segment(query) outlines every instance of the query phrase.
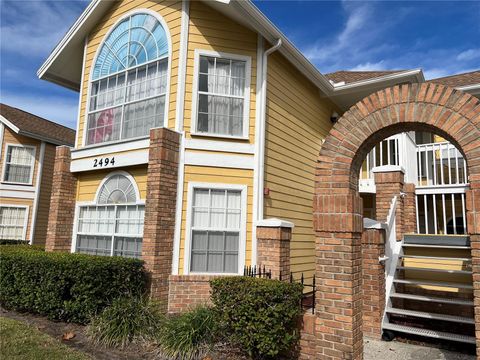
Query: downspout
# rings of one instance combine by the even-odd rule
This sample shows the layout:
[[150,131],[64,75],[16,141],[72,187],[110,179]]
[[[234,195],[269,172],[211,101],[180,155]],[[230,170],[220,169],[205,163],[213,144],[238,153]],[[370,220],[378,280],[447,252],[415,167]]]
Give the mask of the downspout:
[[[267,50],[262,52],[261,61],[261,68],[259,72],[257,69],[257,77],[260,77],[260,85],[257,91],[259,95],[257,98],[257,108],[259,111],[257,114],[255,146],[255,166],[256,174],[254,174],[254,198],[253,219],[254,217],[252,236],[253,240],[252,245],[252,265],[256,265],[257,259],[256,224],[258,220],[263,220],[264,214],[264,173],[265,157],[266,115],[267,81],[267,60],[268,56],[280,48],[283,41],[279,38],[275,44]],[[259,46],[263,48],[263,38],[259,34]]]

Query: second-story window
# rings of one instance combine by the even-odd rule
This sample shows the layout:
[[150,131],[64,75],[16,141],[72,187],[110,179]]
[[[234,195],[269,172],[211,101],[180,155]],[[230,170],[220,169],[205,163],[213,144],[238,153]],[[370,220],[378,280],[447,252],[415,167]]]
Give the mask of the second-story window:
[[211,55],[206,52],[198,52],[197,57],[197,76],[196,81],[197,85],[196,100],[197,107],[196,116],[195,133],[201,135],[207,135],[233,137],[248,137],[249,86],[250,58],[236,55],[220,54]]
[[88,111],[86,143],[88,145],[133,138],[147,136],[151,128],[162,126],[165,119],[169,61],[168,36],[158,19],[150,14],[138,13],[122,20],[110,33],[102,44],[93,68]]

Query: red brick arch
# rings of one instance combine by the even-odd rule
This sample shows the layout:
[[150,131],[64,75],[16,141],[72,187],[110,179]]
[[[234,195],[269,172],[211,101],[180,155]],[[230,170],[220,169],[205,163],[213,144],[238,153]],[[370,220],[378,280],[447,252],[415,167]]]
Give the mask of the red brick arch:
[[[387,137],[405,131],[431,131],[448,139],[464,154],[468,168],[470,188],[467,192],[467,211],[468,231],[471,236],[474,282],[480,284],[480,101],[471,95],[441,85],[429,84],[408,84],[385,89],[364,98],[344,114],[330,131],[320,152],[316,171],[314,205],[314,228],[316,235],[317,321],[317,359],[361,359],[363,351],[362,341],[361,256],[361,234],[363,230],[362,203],[358,193],[358,175],[363,159],[376,144]],[[476,323],[480,323],[480,286],[474,285]],[[477,350],[480,358],[480,329],[477,324]]]

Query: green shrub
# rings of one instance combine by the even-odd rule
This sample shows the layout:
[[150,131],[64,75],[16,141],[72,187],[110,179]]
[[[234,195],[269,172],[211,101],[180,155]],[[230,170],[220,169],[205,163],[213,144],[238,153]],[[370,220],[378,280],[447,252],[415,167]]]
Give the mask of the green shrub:
[[229,277],[211,280],[212,293],[211,298],[220,318],[226,329],[229,341],[243,349],[251,356],[258,358],[273,357],[289,349],[294,345],[298,338],[296,327],[296,320],[301,312],[300,302],[303,288],[301,284],[295,283],[288,283],[275,280],[243,277]]
[[88,322],[89,318],[98,313],[111,303],[116,298],[130,294],[135,295],[143,294],[146,289],[146,274],[141,261],[134,259],[129,259],[118,257],[104,257],[79,254],[43,252],[31,246],[0,246],[0,303],[7,308],[43,315],[53,319],[82,323]]
[[93,318],[87,329],[87,333],[90,339],[96,344],[111,347],[124,347],[130,343],[134,342],[149,341],[154,339],[161,325],[163,317],[158,308],[155,304],[149,301],[147,297],[141,296],[135,296],[131,297],[123,297],[114,300],[111,305],[104,309],[101,314]]
[[174,315],[166,318],[159,331],[158,340],[162,355],[166,356],[173,359],[186,360],[201,358],[216,341],[218,332],[217,321],[215,312],[209,307],[202,306],[180,315]]

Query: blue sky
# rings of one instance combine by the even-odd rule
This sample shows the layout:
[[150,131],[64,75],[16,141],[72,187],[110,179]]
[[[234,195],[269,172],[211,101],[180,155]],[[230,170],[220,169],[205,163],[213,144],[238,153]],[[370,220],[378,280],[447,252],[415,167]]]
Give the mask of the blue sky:
[[[271,1],[255,1],[258,7],[272,20],[323,73],[339,70],[373,70],[422,68],[427,79],[480,69],[480,1]],[[75,127],[79,94],[36,78],[36,71],[56,44],[87,5],[89,1],[10,1],[0,0],[0,101],[23,109],[71,127]]]

